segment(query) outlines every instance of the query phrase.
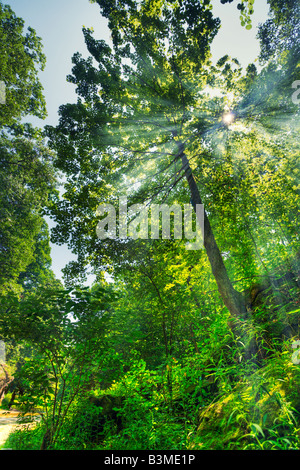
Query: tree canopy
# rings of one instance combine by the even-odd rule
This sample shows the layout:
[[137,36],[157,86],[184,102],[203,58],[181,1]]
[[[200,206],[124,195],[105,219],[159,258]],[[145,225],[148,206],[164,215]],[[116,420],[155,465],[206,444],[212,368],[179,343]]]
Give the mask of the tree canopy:
[[[274,162],[274,151],[279,160],[284,157],[286,139],[292,122],[292,140],[296,146],[297,118],[294,114],[295,108],[287,93],[288,74],[272,61],[258,74],[256,67],[250,63],[245,74],[237,61],[227,56],[220,59],[215,66],[211,63],[210,46],[219,28],[219,20],[212,15],[210,2],[127,2],[115,3],[98,1],[103,16],[108,18],[112,39],[113,49],[102,40],[96,40],[89,29],[83,30],[90,58],[86,60],[76,53],[73,58],[74,66],[69,80],[77,86],[78,102],[60,107],[60,122],[56,129],[47,128],[51,144],[57,153],[56,164],[68,177],[64,198],[54,210],[58,226],[55,232],[55,239],[71,243],[78,255],[80,270],[86,262],[101,266],[101,255],[107,261],[107,244],[119,253],[125,244],[114,242],[100,242],[96,239],[94,214],[98,204],[110,197],[115,200],[117,194],[127,193],[133,202],[152,201],[179,201],[179,196],[195,205],[210,200],[205,209],[204,245],[222,298],[233,315],[244,316],[247,301],[234,289],[214,234],[211,224],[226,226],[222,200],[217,204],[212,203],[212,197],[221,193],[224,199],[224,184],[229,198],[235,199],[234,221],[240,233],[245,233],[244,251],[253,245],[253,256],[264,266],[263,258],[250,228],[256,219],[256,227],[265,216],[257,214],[257,201],[265,191],[258,192],[253,183],[254,167],[242,163],[240,156],[241,148],[250,148],[256,159],[259,179],[266,168],[266,159]],[[247,178],[252,181],[243,196],[249,205],[246,212],[241,199],[241,187]],[[210,189],[204,175],[214,179],[217,167],[221,183]],[[231,246],[227,254],[230,260],[238,248]],[[273,132],[286,120],[279,137]],[[277,148],[279,138],[283,151],[280,157]],[[298,197],[297,186],[293,185],[295,193],[291,197]],[[282,181],[291,177],[287,172],[282,177]],[[269,142],[268,150],[263,151],[261,145],[266,149],[266,138]],[[237,216],[244,222],[236,224]],[[184,177],[189,188],[184,189]]]
[[[35,129],[24,120],[30,116],[46,117],[45,101],[39,77],[39,69],[44,69],[45,61],[41,41],[32,28],[24,32],[24,20],[16,16],[9,6],[0,3],[0,33],[1,37],[0,54],[0,79],[5,87],[5,102],[0,105],[0,179],[1,183],[0,212],[1,225],[0,234],[0,263],[1,269],[0,290],[2,294],[11,289],[21,290],[25,279],[25,271],[38,257],[43,270],[49,262],[45,259],[41,264],[41,253],[42,239],[47,231],[43,217],[43,212],[50,198],[56,194],[56,181],[52,164],[53,155],[46,146],[41,130]],[[44,239],[49,246],[48,234]],[[19,283],[20,274],[22,278]]]
[[17,17],[10,7],[1,3],[0,8],[0,31],[1,41],[0,52],[1,80],[5,86],[5,106],[0,106],[0,124],[1,128],[11,126],[17,122],[23,117],[30,114],[42,118],[46,117],[46,107],[38,72],[44,69],[46,58],[42,51],[41,39],[36,34],[34,29],[30,27],[27,32],[24,32],[24,20]]

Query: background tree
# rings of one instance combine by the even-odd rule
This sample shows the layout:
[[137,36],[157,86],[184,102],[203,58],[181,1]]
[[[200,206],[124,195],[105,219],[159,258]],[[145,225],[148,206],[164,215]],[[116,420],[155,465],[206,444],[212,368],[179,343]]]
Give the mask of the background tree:
[[[0,204],[0,219],[1,223],[0,234],[0,324],[12,308],[17,308],[18,304],[33,291],[37,291],[43,286],[61,288],[61,283],[56,280],[51,268],[49,231],[44,219],[44,209],[57,194],[55,172],[52,165],[53,154],[47,147],[40,130],[25,122],[27,116],[36,116],[43,119],[46,115],[45,100],[42,93],[42,87],[38,77],[39,71],[44,69],[45,61],[41,41],[31,27],[24,31],[24,21],[16,16],[10,7],[0,2],[0,82],[4,84],[5,98],[0,105],[0,183],[1,187]],[[4,330],[0,327],[0,338],[5,341],[7,356],[7,366],[10,371],[17,372],[24,357],[32,357],[32,350],[5,334]],[[17,377],[9,386],[14,395],[20,385]]]
[[42,92],[42,86],[38,77],[38,71],[44,69],[45,63],[45,56],[42,52],[42,47],[41,40],[32,28],[28,28],[28,32],[24,32],[24,20],[17,17],[10,7],[0,2],[0,35],[1,39],[0,52],[0,80],[5,84],[5,106],[0,105],[0,128],[9,127],[19,122],[20,118],[24,117],[29,114],[42,118],[46,117],[46,112],[45,101]]
[[[51,166],[51,155],[39,136],[34,140],[21,136],[12,138],[3,134],[0,138],[0,161],[1,165],[0,174],[2,191],[0,201],[1,225],[0,239],[1,249],[0,255],[1,273],[1,279],[0,283],[2,293],[8,289],[21,289],[21,283],[26,282],[25,273],[29,265],[34,262],[38,254],[38,244],[41,248],[42,237],[45,237],[46,228],[43,216],[43,211],[49,200],[51,194],[55,194],[55,183],[54,172]],[[48,236],[45,240],[49,245]],[[22,281],[18,281],[21,274]]]
[[[0,211],[1,226],[0,235],[0,261],[1,271],[0,288],[1,294],[9,289],[22,290],[21,284],[25,282],[25,273],[28,266],[34,262],[38,255],[40,263],[42,258],[38,253],[42,244],[42,239],[49,241],[45,235],[46,229],[43,217],[43,211],[49,200],[57,194],[55,188],[56,184],[52,163],[53,155],[46,146],[40,131],[22,121],[29,115],[44,118],[46,114],[45,102],[42,92],[42,86],[38,77],[39,69],[43,70],[45,62],[41,41],[32,28],[24,32],[24,21],[16,16],[9,6],[0,3],[0,34],[1,38],[0,53],[0,79],[5,87],[5,103],[0,105],[0,180],[1,184]],[[22,278],[19,283],[20,274]],[[49,257],[47,261],[49,267]]]
[[258,34],[261,44],[260,60],[265,62],[271,59],[278,61],[285,60],[290,66],[286,68],[286,72],[291,72],[294,67],[293,73],[296,74],[297,60],[299,61],[299,33],[300,35],[299,19],[300,11],[299,2],[292,0],[285,2],[281,0],[267,0],[270,7],[270,18],[264,24],[260,25]]
[[[106,318],[109,314],[111,304],[116,297],[110,288],[106,289],[99,285],[91,289],[85,289],[77,288],[72,290],[56,289],[41,289],[29,293],[20,301],[17,295],[11,293],[3,298],[2,302],[6,307],[5,311],[0,320],[0,327],[3,335],[18,344],[23,345],[23,353],[27,346],[31,348],[31,355],[27,357],[23,355],[19,360],[19,366],[15,374],[15,378],[19,383],[19,388],[23,391],[17,398],[18,407],[24,413],[32,411],[42,411],[41,415],[45,425],[45,433],[42,444],[43,449],[50,447],[54,443],[58,436],[69,409],[75,399],[92,383],[94,375],[98,373],[101,366],[101,357],[105,352],[106,347],[104,334],[105,330]],[[14,361],[14,351],[7,355]]]

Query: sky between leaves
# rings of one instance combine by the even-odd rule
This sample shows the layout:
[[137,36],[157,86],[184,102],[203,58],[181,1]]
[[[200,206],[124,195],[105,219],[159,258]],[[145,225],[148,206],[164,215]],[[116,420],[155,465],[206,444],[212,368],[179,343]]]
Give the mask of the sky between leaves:
[[[16,14],[25,21],[25,27],[31,26],[42,39],[47,62],[45,70],[40,73],[40,79],[43,86],[47,105],[48,116],[44,122],[34,117],[26,120],[42,128],[45,124],[56,125],[58,121],[58,109],[61,104],[76,101],[75,86],[66,82],[66,76],[71,73],[72,64],[71,59],[73,54],[78,51],[86,58],[88,54],[84,42],[82,31],[82,26],[93,28],[95,37],[110,42],[110,36],[105,19],[100,16],[98,4],[90,4],[88,0],[3,0],[3,3],[8,4]],[[213,0],[213,13],[221,19],[221,28],[212,45],[213,62],[217,61],[221,57],[226,54],[238,59],[244,68],[255,60],[259,53],[259,44],[256,38],[258,24],[263,22],[267,19],[268,9],[267,0],[256,0],[252,17],[252,30],[247,30],[240,25],[239,14],[235,3],[222,5],[219,0]],[[59,246],[51,244],[52,265],[53,271],[58,278],[62,278],[61,269],[71,260],[75,258],[65,245]],[[93,278],[89,277],[87,282],[91,282]]]

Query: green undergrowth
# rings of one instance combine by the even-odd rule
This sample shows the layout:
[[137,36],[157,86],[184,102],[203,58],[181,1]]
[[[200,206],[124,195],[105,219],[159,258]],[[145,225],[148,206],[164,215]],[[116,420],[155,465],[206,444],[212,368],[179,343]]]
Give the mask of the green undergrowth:
[[[225,359],[216,363],[212,361],[203,364],[201,355],[196,354],[180,362],[172,357],[165,366],[155,370],[149,370],[144,360],[134,360],[129,371],[104,390],[96,387],[80,395],[72,405],[55,444],[55,449],[174,450],[244,450],[248,449],[271,450],[291,450],[300,448],[300,366],[292,362],[292,340],[285,342],[280,351],[274,351],[260,367],[253,363],[244,361],[230,363]],[[11,435],[4,447],[20,449],[39,449],[44,433],[44,426],[41,422],[32,430],[19,431]]]
[[300,367],[291,362],[291,352],[285,351],[280,355],[276,355],[269,359],[269,364],[239,381],[230,393],[221,395],[217,400],[199,412],[199,423],[191,448],[212,449],[234,449],[285,450],[300,449],[300,422],[299,418],[300,406]]

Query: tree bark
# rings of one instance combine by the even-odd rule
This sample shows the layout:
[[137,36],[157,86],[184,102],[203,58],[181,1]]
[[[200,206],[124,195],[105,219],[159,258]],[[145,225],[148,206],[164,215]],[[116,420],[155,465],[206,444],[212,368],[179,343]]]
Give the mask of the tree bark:
[[3,399],[8,388],[10,384],[14,379],[14,377],[10,376],[6,369],[5,365],[1,364],[0,365],[4,372],[5,375],[6,376],[1,379],[0,380],[0,406],[1,404]]
[[[215,239],[206,211],[204,209],[204,245],[211,267],[215,279],[218,287],[218,290],[223,300],[225,305],[233,316],[238,319],[246,316],[247,311],[245,298],[242,294],[235,290],[230,280],[220,251]],[[179,153],[185,174],[186,179],[188,183],[191,195],[192,205],[196,213],[197,204],[203,204],[201,198],[197,185],[195,180],[188,160],[184,152],[184,146],[181,142],[179,145]]]

